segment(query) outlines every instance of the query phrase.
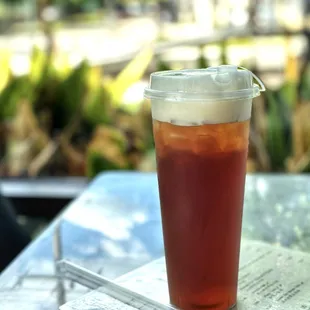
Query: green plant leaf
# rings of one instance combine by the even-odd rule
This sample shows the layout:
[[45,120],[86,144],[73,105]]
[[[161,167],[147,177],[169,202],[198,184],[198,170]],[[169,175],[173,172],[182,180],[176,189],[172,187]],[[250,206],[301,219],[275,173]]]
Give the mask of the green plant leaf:
[[297,102],[297,83],[293,82],[286,81],[281,87],[279,90],[279,91],[287,103],[290,108],[296,107],[295,106]]
[[280,104],[276,99],[275,94],[270,91],[266,91],[266,97],[269,109],[267,119],[268,123],[267,128],[267,139],[266,143],[268,152],[270,156],[272,168],[274,171],[278,171],[283,170],[285,165],[285,161],[289,152],[288,145],[286,144],[285,133],[285,124],[283,118],[280,113],[282,113]]
[[0,98],[0,120],[11,119],[15,114],[17,110],[18,106],[23,99],[27,99],[31,103],[33,99],[33,94],[34,90],[28,76],[21,76],[19,77],[13,77],[8,83],[1,93]]
[[1,67],[0,76],[0,92],[3,90],[8,83],[11,75],[10,65],[10,61],[11,55],[9,51],[5,50],[1,50],[0,53],[1,57],[0,58],[0,69]]
[[40,82],[43,73],[46,66],[47,57],[45,53],[37,47],[34,47],[32,51],[31,59],[30,70],[29,76],[32,83],[36,84]]
[[88,62],[84,61],[79,65],[75,68],[64,81],[60,84],[58,89],[54,106],[54,123],[57,128],[62,128],[72,121],[77,109],[80,107],[85,100],[87,94],[88,84],[88,75],[90,68]]
[[114,103],[118,106],[122,101],[122,99],[125,92],[130,86],[139,81],[140,81],[143,76],[153,57],[153,49],[148,46],[138,53],[136,57],[121,71],[115,79],[110,85],[110,89]]
[[70,65],[68,55],[63,53],[58,53],[60,54],[56,54],[54,59],[53,66],[55,69],[56,74],[61,78],[65,78],[69,75],[72,70],[72,68]]
[[300,95],[301,99],[305,101],[309,101],[310,99],[310,64],[308,64],[304,73],[301,77],[300,80]]
[[111,104],[111,100],[109,92],[108,93],[104,87],[100,87],[89,91],[88,98],[84,106],[83,113],[83,117],[91,126],[102,124],[108,124],[112,122],[112,118],[113,108]]

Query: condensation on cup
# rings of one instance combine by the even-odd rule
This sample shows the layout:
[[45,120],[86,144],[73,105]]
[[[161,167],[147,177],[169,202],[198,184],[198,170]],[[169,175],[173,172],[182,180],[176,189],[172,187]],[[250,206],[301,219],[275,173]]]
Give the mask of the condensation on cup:
[[249,134],[252,100],[265,90],[263,83],[251,72],[246,69],[231,65],[223,65],[204,69],[154,72],[151,76],[149,86],[145,91],[145,97],[151,101],[153,124],[156,152],[159,189],[170,300],[173,305],[185,310],[208,309],[224,310],[231,309],[237,304],[237,289],[241,228]]

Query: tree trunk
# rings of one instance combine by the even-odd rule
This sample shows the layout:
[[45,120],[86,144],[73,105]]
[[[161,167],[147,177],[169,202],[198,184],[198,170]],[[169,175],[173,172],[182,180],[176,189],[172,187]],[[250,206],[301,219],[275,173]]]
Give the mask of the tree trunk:
[[43,14],[45,9],[52,4],[52,0],[38,0],[36,1],[37,5],[37,18],[40,24],[40,26],[45,36],[47,44],[47,48],[46,51],[48,56],[50,57],[55,49],[55,40],[53,30],[53,23],[44,19]]

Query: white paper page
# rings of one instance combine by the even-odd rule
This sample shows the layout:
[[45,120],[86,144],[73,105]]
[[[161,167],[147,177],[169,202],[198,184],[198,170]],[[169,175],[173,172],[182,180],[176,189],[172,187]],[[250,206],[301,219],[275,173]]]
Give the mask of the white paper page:
[[92,291],[94,292],[89,293],[81,298],[72,302],[70,302],[60,308],[62,310],[103,310],[135,310],[138,308],[127,305],[122,302],[107,295],[97,291]]
[[[241,256],[239,276],[238,310],[310,310],[310,255],[305,253],[290,250],[259,242],[243,240],[241,248]],[[146,296],[154,300],[167,304],[169,301],[165,263],[164,258],[160,258],[117,279],[117,283],[131,290]],[[100,299],[104,296],[100,291],[95,291],[83,297],[90,305],[95,298]],[[85,307],[79,302],[79,307],[72,308],[72,303],[68,303],[66,308],[62,308],[62,310],[83,310],[94,309]],[[98,307],[98,309],[128,309],[124,306],[123,308],[102,308]]]

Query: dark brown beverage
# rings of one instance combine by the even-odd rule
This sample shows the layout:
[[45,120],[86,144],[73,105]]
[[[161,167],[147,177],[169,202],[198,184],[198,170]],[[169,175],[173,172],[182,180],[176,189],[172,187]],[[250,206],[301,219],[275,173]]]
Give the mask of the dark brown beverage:
[[159,187],[167,267],[168,280],[171,303],[184,310],[209,309],[226,310],[236,304],[239,254],[244,189],[249,130],[249,121],[195,126],[181,126],[155,120],[153,124],[157,157]]

